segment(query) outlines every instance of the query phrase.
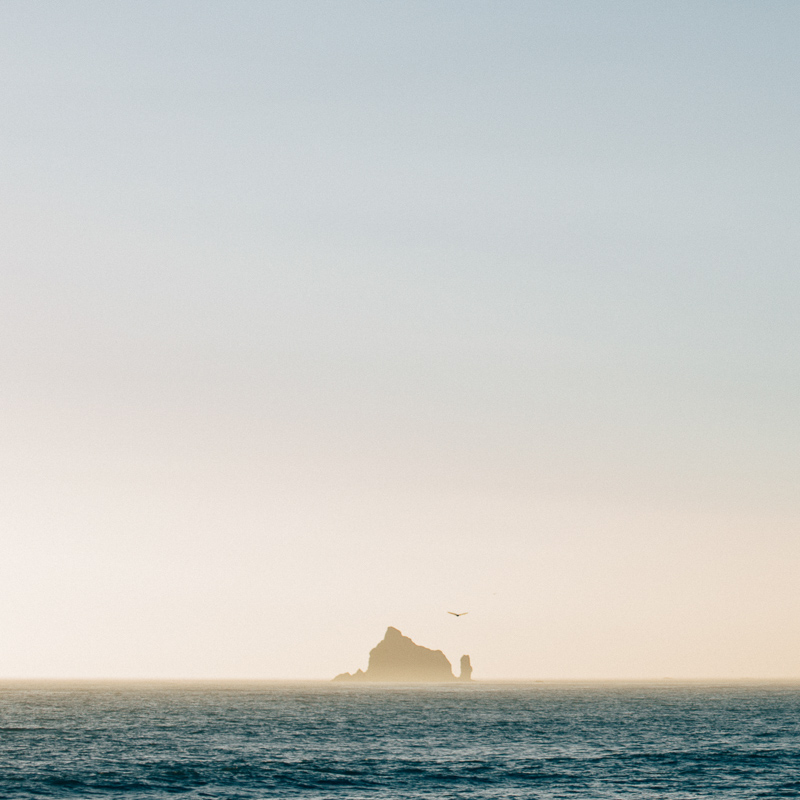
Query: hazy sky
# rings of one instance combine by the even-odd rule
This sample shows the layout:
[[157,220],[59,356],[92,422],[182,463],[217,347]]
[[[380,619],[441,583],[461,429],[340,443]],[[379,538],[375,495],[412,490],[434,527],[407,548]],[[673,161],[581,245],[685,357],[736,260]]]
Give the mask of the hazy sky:
[[325,678],[361,667],[389,624],[456,661],[470,652],[477,678],[800,677],[800,214],[800,5],[796,2],[597,0],[278,1],[4,0],[0,6],[0,209],[2,213],[0,319],[0,677],[206,677]]

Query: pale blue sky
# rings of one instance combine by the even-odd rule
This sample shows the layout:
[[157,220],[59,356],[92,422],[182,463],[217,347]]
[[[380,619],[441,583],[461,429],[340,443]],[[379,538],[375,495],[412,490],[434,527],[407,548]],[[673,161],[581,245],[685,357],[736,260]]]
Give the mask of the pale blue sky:
[[[0,635],[9,645],[0,675],[324,677],[354,667],[390,624],[430,646],[471,649],[477,676],[570,677],[800,675],[795,576],[800,566],[798,482],[800,115],[800,6],[793,2],[6,2],[0,5],[0,134],[2,443],[0,527],[10,537],[0,575]],[[440,616],[452,604],[474,608],[458,630]]]

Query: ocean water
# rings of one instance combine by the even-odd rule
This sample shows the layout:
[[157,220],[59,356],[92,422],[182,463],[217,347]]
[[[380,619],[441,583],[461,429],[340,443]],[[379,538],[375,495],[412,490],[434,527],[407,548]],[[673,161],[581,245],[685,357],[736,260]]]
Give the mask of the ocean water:
[[248,798],[542,798],[671,798],[800,798],[800,685],[597,685],[553,684],[507,685],[351,686],[339,684],[203,684],[195,683],[127,684],[0,683],[0,798]]

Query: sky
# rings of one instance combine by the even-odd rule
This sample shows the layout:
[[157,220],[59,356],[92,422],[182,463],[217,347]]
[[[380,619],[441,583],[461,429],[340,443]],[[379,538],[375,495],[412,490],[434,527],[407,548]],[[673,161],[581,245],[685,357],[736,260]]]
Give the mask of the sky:
[[477,679],[800,678],[800,419],[800,226],[800,58],[797,2],[566,0],[225,0],[3,0],[0,11],[0,563],[0,678],[325,678],[361,667],[389,625],[451,659],[470,653]]

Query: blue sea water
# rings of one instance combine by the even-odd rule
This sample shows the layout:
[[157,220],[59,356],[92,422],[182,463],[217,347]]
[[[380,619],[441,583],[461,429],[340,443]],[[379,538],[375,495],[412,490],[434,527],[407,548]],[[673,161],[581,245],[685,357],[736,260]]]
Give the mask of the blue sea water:
[[800,797],[800,685],[660,685],[578,684],[378,686],[335,684],[226,683],[76,684],[0,683],[0,798],[33,798],[281,798],[518,798],[667,799]]

